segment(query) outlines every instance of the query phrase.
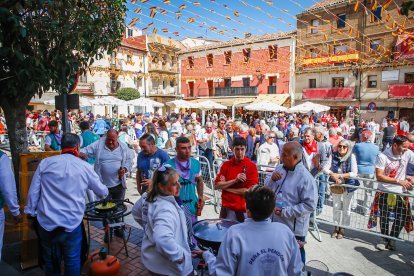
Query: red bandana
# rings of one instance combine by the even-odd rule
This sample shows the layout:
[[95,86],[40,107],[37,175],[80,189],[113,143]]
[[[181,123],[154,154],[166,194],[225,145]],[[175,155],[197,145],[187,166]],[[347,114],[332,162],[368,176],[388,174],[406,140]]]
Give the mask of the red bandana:
[[64,148],[66,149],[62,149],[61,154],[63,154],[68,153],[73,155],[77,157],[79,157],[79,152],[75,149],[77,148]]
[[313,152],[318,152],[317,143],[314,139],[312,143],[306,143],[305,141],[304,146],[304,147],[308,155],[309,155]]

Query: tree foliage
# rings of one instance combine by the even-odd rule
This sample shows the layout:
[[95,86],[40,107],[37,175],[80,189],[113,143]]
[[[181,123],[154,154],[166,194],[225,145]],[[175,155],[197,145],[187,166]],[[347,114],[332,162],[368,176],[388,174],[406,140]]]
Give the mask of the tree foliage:
[[117,91],[117,98],[127,101],[137,99],[141,96],[140,95],[139,91],[135,88],[122,88]]
[[0,2],[0,105],[5,112],[11,148],[16,171],[18,167],[16,161],[19,152],[27,151],[27,140],[25,122],[25,110],[31,98],[35,95],[51,90],[64,94],[75,83],[77,71],[81,73],[96,59],[102,58],[105,51],[111,52],[120,45],[125,26],[124,19],[126,9],[125,0],[9,0]]

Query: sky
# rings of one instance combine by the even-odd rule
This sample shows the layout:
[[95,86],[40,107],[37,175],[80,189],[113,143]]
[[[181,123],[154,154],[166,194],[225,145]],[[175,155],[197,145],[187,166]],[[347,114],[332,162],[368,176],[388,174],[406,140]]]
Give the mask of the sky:
[[[200,37],[219,40],[227,40],[244,37],[247,32],[253,35],[262,35],[270,33],[277,33],[281,32],[292,31],[296,29],[296,22],[295,15],[319,1],[317,0],[275,0],[271,1],[261,0],[201,0],[197,1],[187,0],[127,0],[127,6],[128,10],[126,18],[126,24],[136,24],[132,27],[140,29],[149,28],[145,31],[149,34],[153,33],[155,27],[157,34],[175,39],[180,40],[186,37]],[[155,12],[155,16],[151,19],[150,15]],[[177,15],[176,12],[182,13]]]

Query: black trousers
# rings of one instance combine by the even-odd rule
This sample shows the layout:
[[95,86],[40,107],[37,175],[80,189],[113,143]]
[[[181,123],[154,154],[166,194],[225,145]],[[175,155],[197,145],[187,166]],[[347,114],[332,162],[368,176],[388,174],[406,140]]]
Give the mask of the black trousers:
[[[403,199],[399,196],[397,196],[396,206],[391,210],[388,205],[387,200],[388,195],[389,194],[385,193],[379,196],[379,200],[380,220],[380,224],[381,234],[394,237],[398,237],[400,233],[404,226],[408,212],[408,211],[404,204]],[[395,218],[394,222],[391,227],[391,233],[390,230],[390,221],[388,215],[390,210],[395,213]]]

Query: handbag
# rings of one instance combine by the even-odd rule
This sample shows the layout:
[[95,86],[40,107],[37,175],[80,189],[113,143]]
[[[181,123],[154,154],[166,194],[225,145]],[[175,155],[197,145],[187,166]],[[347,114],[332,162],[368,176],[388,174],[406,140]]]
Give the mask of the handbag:
[[346,188],[340,185],[333,184],[330,186],[330,190],[332,194],[342,194],[344,193]]

